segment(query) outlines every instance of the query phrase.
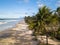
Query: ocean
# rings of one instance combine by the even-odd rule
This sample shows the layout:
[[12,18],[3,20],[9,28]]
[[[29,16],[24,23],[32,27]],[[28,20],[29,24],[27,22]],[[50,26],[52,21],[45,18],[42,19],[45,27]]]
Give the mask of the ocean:
[[21,21],[23,19],[12,20],[13,19],[9,20],[0,20],[0,31],[6,30],[6,29],[14,27],[17,23]]

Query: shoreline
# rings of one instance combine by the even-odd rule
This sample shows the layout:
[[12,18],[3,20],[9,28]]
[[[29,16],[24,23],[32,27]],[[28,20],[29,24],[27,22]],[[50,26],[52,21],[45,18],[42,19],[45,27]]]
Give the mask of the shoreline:
[[[33,36],[31,35],[32,33],[32,31],[28,29],[27,25],[28,26],[24,21],[19,22],[21,21],[19,21],[16,25],[15,23],[15,26],[11,28],[9,28],[1,32],[0,35],[4,35],[2,36],[9,34],[9,35],[7,36],[12,35],[10,39],[10,37],[6,37],[6,41],[8,40],[12,40],[11,44],[12,43],[15,43],[16,39],[18,39],[19,36],[19,39],[22,39],[22,42],[25,38],[27,40],[31,40],[32,41]],[[48,43],[51,44],[57,44],[55,45],[59,44],[60,44],[60,43],[48,38]],[[44,41],[45,44],[45,38],[42,40],[40,41]],[[5,39],[3,39],[3,43],[4,41]],[[44,37],[43,35],[42,39]],[[14,38],[13,40],[11,39]],[[25,37],[23,37],[23,36],[24,36]],[[8,38],[8,39],[7,40],[7,38]],[[39,38],[39,40],[40,40],[40,39]],[[51,43],[52,42],[54,43]],[[22,37],[22,38],[21,38],[21,37]]]
[[24,19],[23,19],[19,21],[11,27],[7,28],[8,29],[0,30],[0,32],[1,32],[9,30],[13,30],[11,29],[16,28],[21,25],[20,24],[22,24],[22,25],[27,23],[24,22]]
[[5,30],[9,30],[15,27],[16,27],[16,25],[21,21],[19,20],[15,21],[13,21],[6,23],[5,21],[4,25],[1,21],[2,24],[0,24],[1,28],[0,26],[0,32]]
[[7,23],[8,22],[0,22],[0,25]]

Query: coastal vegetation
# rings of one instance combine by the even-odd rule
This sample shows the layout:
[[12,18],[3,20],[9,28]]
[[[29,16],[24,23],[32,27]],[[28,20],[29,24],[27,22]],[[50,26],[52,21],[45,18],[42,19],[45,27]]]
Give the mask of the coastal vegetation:
[[33,31],[33,34],[31,35],[35,36],[35,40],[38,40],[38,36],[40,36],[45,35],[46,37],[46,45],[48,45],[48,39],[50,36],[53,40],[54,39],[60,40],[60,8],[59,6],[56,10],[52,10],[45,6],[44,6],[40,8],[39,9],[37,13],[38,14],[36,14],[33,16],[28,16],[24,18],[26,23],[30,26],[28,26],[29,28],[29,29]]

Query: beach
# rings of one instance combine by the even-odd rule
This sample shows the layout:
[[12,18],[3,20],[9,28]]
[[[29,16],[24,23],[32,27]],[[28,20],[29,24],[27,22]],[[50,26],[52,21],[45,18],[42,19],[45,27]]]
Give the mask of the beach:
[[[26,45],[24,44],[29,45],[29,44],[32,45],[35,43],[37,44],[37,42],[32,40],[33,36],[32,35],[32,31],[27,28],[29,26],[23,21],[18,23],[15,25],[16,26],[12,28],[1,32],[0,35],[0,39],[2,38],[4,40],[0,40],[0,42],[3,43],[5,43],[2,45],[6,44],[8,41],[9,44],[8,45],[11,43],[17,43],[22,45]],[[5,36],[4,37],[4,35],[5,35]],[[12,39],[13,39],[13,40],[12,41]]]
[[[33,36],[32,35],[33,31],[32,31],[28,29],[28,25],[26,24],[24,20],[21,21],[20,21],[13,27],[12,28],[8,28],[8,29],[1,32],[0,33],[0,45],[10,45],[11,42],[11,45],[17,44],[20,45],[20,44],[23,45],[37,45],[39,41],[31,40],[35,37]],[[50,44],[54,44],[55,45],[60,44],[60,43],[53,40],[49,38],[48,39],[48,43]],[[42,42],[46,43],[46,36],[42,36],[43,41],[42,39],[41,41],[41,36],[37,38]],[[54,43],[51,43],[52,42]]]

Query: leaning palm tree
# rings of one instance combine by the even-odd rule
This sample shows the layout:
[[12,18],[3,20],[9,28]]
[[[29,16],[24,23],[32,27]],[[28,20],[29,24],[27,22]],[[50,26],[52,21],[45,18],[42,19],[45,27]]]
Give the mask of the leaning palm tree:
[[38,32],[44,32],[45,35],[46,33],[46,41],[47,45],[48,45],[48,31],[46,26],[50,24],[50,20],[52,13],[50,10],[50,9],[45,6],[41,8],[40,7],[38,14],[35,16],[37,16],[38,24],[39,27]]
[[46,26],[50,24],[50,20],[52,13],[49,8],[48,9],[45,5],[44,7],[40,8],[38,13],[35,15],[36,19],[32,21],[32,22],[29,26],[30,28],[31,26],[34,31],[34,34],[37,36],[41,34],[43,34],[43,31],[45,35],[46,33],[46,39],[47,45],[48,45],[48,34],[47,36],[48,29],[47,31]]
[[48,35],[49,29],[48,31],[47,27],[53,24],[54,25],[55,25],[57,21],[56,22],[57,17],[56,20],[54,16],[56,16],[52,14],[52,10],[51,12],[50,9],[45,6],[42,6],[44,7],[40,8],[38,12],[35,16],[31,17],[30,24],[29,22],[29,27],[32,31],[33,29],[33,33],[37,39],[37,35],[38,36],[41,34],[45,34],[46,36],[46,45],[48,45]]

